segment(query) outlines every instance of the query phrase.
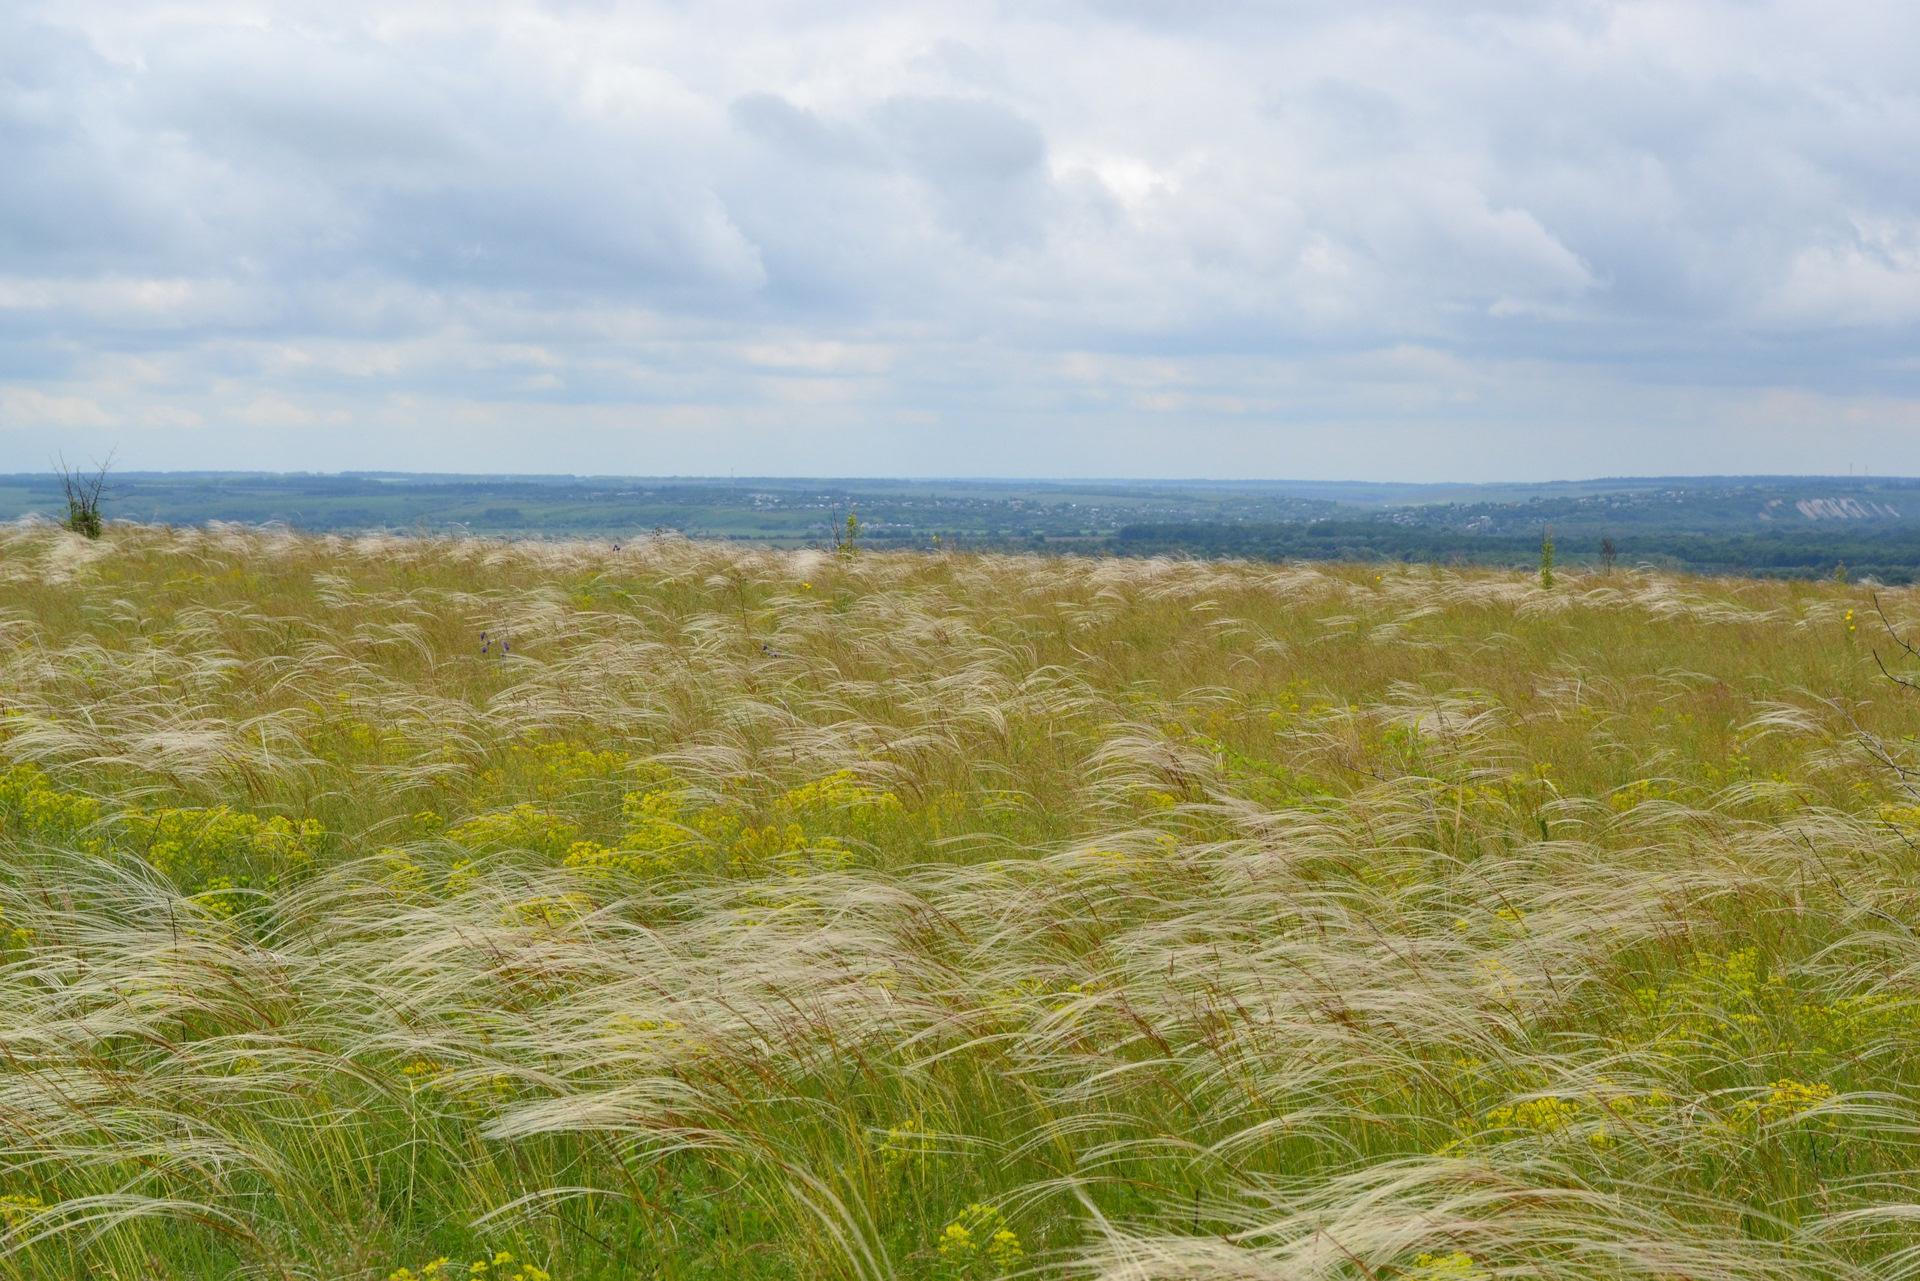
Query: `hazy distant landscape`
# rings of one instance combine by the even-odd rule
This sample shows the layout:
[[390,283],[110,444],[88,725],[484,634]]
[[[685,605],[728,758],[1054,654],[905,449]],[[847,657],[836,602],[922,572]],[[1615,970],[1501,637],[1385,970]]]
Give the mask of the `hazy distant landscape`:
[[[504,476],[348,473],[338,475],[144,472],[115,476],[107,512],[113,517],[175,525],[280,523],[306,532],[343,533],[379,530],[505,537],[626,537],[656,531],[790,547],[831,545],[854,510],[868,545],[1241,558],[1429,562],[1453,565],[1522,566],[1536,562],[1543,535],[1551,526],[1560,560],[1573,566],[1597,563],[1603,538],[1612,540],[1620,563],[1694,572],[1787,577],[1847,574],[1904,584],[1920,565],[1920,479],[1832,477],[1619,478],[1539,484],[1423,485],[1304,481],[1060,481]],[[0,476],[0,519],[61,512],[60,490],[52,475]]]

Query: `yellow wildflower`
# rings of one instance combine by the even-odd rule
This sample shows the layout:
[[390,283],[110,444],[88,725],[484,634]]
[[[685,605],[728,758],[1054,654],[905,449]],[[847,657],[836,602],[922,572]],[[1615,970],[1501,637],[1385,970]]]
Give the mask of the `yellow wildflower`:
[[889,1172],[902,1167],[921,1168],[934,1150],[933,1140],[925,1133],[919,1118],[907,1118],[888,1130],[881,1147],[882,1170]]
[[1490,1274],[1480,1267],[1472,1255],[1457,1250],[1444,1254],[1422,1252],[1415,1257],[1412,1275],[1431,1281],[1488,1281]]
[[1008,1274],[1024,1259],[1024,1251],[1017,1234],[1007,1227],[998,1208],[988,1204],[972,1203],[951,1223],[943,1229],[938,1246],[939,1255],[955,1263],[968,1264],[983,1260],[997,1274]]
[[40,1197],[20,1194],[0,1195],[0,1222],[8,1231],[16,1228],[45,1207]]
[[966,1259],[972,1257],[977,1249],[969,1229],[959,1222],[948,1224],[943,1230],[938,1247],[939,1254],[947,1258]]
[[1773,1082],[1765,1098],[1741,1101],[1735,1108],[1736,1121],[1750,1128],[1791,1119],[1811,1110],[1832,1096],[1832,1088],[1824,1084],[1799,1082],[1788,1078]]

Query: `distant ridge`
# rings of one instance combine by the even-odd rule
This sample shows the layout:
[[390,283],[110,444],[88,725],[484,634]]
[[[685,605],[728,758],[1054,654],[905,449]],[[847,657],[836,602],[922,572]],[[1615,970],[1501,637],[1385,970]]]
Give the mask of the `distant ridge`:
[[[1920,575],[1920,477],[1813,476],[1626,477],[1486,484],[1294,480],[1048,480],[593,476],[378,472],[304,473],[127,471],[113,475],[106,516],[188,526],[208,522],[279,523],[310,532],[353,533],[376,530],[518,538],[626,538],[653,531],[790,546],[831,546],[854,513],[866,545],[878,548],[963,548],[1094,554],[1384,560],[1519,566],[1534,562],[1545,530],[1552,526],[1562,562],[1573,567],[1597,560],[1604,539],[1622,561],[1709,572],[1809,577],[1843,572],[1902,583]],[[0,519],[59,512],[64,500],[51,474],[0,476]]]

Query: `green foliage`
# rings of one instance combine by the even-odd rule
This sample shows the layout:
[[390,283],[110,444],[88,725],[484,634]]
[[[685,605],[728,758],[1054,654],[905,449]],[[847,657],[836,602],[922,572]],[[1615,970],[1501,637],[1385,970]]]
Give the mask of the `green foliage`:
[[836,543],[836,551],[845,558],[859,554],[862,527],[855,508],[850,505],[841,531]]
[[66,513],[63,523],[66,528],[89,539],[99,539],[103,531],[102,503],[105,494],[106,478],[111,462],[111,458],[92,476],[73,471],[62,460],[58,472]]
[[91,539],[99,539],[103,528],[103,522],[98,506],[70,500],[64,523],[67,529]]

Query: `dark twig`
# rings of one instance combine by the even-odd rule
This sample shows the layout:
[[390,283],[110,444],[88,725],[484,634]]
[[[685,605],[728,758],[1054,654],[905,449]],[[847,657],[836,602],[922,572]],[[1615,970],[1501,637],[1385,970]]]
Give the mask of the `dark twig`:
[[[1920,650],[1900,636],[1885,611],[1876,591],[1870,594],[1876,611],[1889,638],[1910,658],[1920,662]],[[1888,670],[1876,647],[1872,652],[1882,675],[1895,684],[1920,693],[1920,683],[1894,674]]]
[[1803,832],[1800,837],[1824,872],[1831,886],[1843,901],[1860,913],[1876,917],[1892,925],[1912,938],[1916,936],[1913,928],[1884,910],[1863,905],[1850,896],[1809,837]]

